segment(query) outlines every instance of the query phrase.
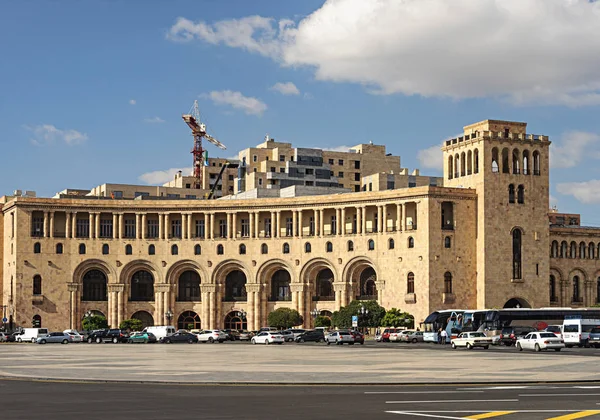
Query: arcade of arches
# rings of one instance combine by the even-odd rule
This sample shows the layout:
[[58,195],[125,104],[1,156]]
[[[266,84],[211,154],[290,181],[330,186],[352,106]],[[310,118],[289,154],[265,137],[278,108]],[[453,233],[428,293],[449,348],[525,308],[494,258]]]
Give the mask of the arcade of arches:
[[316,259],[305,266],[300,272],[299,279],[293,277],[290,268],[283,263],[271,262],[250,281],[244,268],[237,262],[213,272],[213,278],[206,279],[201,269],[189,265],[172,271],[167,282],[162,282],[154,268],[141,265],[136,269],[130,269],[123,274],[120,283],[113,283],[109,273],[103,266],[92,267],[83,272],[78,283],[69,283],[73,313],[71,325],[78,328],[81,319],[75,314],[89,311],[99,311],[106,314],[109,325],[118,326],[124,319],[131,318],[139,319],[144,326],[157,325],[175,325],[179,328],[244,328],[257,329],[267,324],[268,313],[280,307],[287,307],[298,310],[305,320],[305,327],[309,327],[313,321],[310,312],[316,309],[328,315],[355,299],[379,299],[379,295],[376,269],[366,260],[350,263],[348,269],[336,272],[329,262]]

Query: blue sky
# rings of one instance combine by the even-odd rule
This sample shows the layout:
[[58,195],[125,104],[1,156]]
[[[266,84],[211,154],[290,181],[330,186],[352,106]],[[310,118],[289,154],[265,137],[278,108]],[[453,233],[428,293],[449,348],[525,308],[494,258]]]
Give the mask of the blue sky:
[[266,134],[298,146],[333,148],[372,140],[402,157],[402,165],[429,174],[441,174],[441,153],[434,150],[446,138],[460,133],[463,126],[487,118],[526,121],[530,133],[550,135],[553,142],[551,196],[561,211],[582,213],[584,224],[600,225],[596,210],[600,199],[600,72],[600,8],[596,2],[551,0],[452,0],[412,0],[397,2],[384,0],[286,1],[86,1],[0,2],[0,141],[3,152],[0,182],[0,194],[9,194],[15,189],[34,190],[45,197],[65,188],[89,188],[107,182],[122,183],[157,182],[178,168],[190,168],[192,139],[181,117],[197,98],[210,133],[229,146],[226,152],[209,147],[209,155],[229,157],[241,149],[261,142]]

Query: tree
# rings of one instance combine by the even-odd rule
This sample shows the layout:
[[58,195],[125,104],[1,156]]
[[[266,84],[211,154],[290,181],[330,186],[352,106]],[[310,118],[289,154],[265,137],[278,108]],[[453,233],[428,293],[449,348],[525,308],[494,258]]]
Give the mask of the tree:
[[315,327],[330,327],[331,325],[331,320],[329,317],[323,316],[317,316],[315,320]]
[[119,328],[123,330],[134,331],[141,331],[143,327],[142,321],[138,319],[128,319],[124,320],[120,323]]
[[268,322],[269,326],[283,329],[287,329],[301,324],[303,323],[303,318],[298,311],[288,308],[280,308],[268,314]]
[[88,316],[85,316],[82,322],[82,326],[84,330],[89,330],[87,331],[109,328],[108,323],[106,318],[102,316],[98,315],[92,315]]
[[[333,313],[332,320],[333,325],[339,328],[352,328],[352,316],[358,316],[358,327],[376,327],[381,325],[381,321],[385,315],[385,309],[378,304],[375,300],[361,301],[354,300],[348,305]],[[359,311],[363,307],[369,312],[364,315],[359,315]]]
[[399,327],[414,328],[414,317],[410,314],[406,312],[402,312],[400,309],[392,308],[386,312],[385,316],[381,319],[381,326],[390,327]]

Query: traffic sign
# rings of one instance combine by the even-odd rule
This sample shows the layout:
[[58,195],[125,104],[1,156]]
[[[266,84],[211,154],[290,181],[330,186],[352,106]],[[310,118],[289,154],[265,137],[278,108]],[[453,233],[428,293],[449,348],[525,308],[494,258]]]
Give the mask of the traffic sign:
[[358,317],[357,315],[353,315],[352,318],[352,327],[358,327]]
[[8,320],[5,316],[3,319],[2,317],[2,322],[5,323],[7,323]]

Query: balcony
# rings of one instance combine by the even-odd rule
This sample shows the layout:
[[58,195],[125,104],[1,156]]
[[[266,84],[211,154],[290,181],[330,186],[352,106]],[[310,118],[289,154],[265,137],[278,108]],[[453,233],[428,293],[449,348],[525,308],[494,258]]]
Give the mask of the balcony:
[[38,294],[32,296],[32,304],[43,304],[44,300],[44,295],[40,294]]
[[335,301],[335,296],[312,296],[312,300],[313,302],[324,301]]
[[412,304],[416,303],[416,294],[414,293],[407,293],[404,299],[406,304]]
[[451,304],[455,302],[456,298],[456,296],[452,293],[443,293],[443,300],[442,298],[443,304]]

